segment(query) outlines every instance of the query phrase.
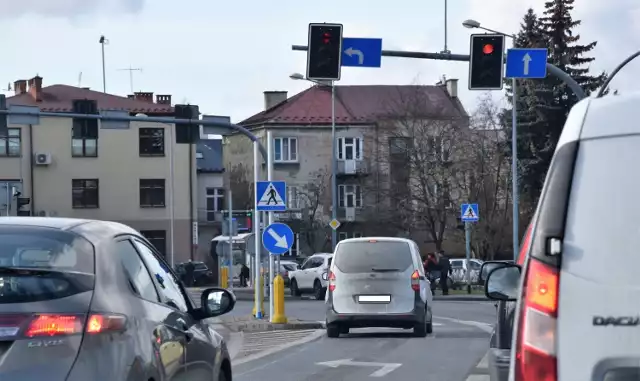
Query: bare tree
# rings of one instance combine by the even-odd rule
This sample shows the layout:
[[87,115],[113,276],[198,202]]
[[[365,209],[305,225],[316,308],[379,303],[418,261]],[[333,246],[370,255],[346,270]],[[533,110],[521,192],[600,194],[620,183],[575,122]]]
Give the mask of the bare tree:
[[231,168],[229,171],[229,185],[232,193],[234,209],[253,209],[253,192],[254,194],[253,184],[249,180],[249,168],[242,164],[231,165],[231,163],[228,163],[227,168]]
[[464,139],[459,141],[459,151],[464,152],[457,161],[454,174],[451,179],[455,190],[452,194],[452,200],[457,205],[464,203],[479,203],[480,222],[473,224],[473,246],[476,256],[487,260],[491,259],[510,242],[509,226],[511,210],[510,203],[510,167],[503,146],[505,140],[504,131],[498,125],[499,108],[488,93],[479,98],[478,106],[471,119],[471,128]]
[[328,223],[325,211],[325,206],[328,205],[330,176],[330,172],[325,168],[311,173],[309,176],[309,181],[303,186],[299,188],[298,193],[294,196],[298,205],[294,205],[302,210],[302,217],[300,231],[304,239],[304,241],[310,252],[322,252],[330,249],[331,243],[328,237]]
[[454,116],[435,106],[428,89],[423,86],[409,86],[398,92],[395,103],[389,106],[387,117],[379,122],[380,130],[377,147],[382,151],[378,153],[379,168],[383,173],[387,173],[389,181],[385,187],[389,223],[394,223],[412,235],[416,230],[425,232],[435,245],[437,250],[441,250],[447,229],[455,220],[455,208],[451,201],[452,185],[450,180],[455,173],[459,150],[464,146],[464,140],[468,139],[468,120],[462,116]]

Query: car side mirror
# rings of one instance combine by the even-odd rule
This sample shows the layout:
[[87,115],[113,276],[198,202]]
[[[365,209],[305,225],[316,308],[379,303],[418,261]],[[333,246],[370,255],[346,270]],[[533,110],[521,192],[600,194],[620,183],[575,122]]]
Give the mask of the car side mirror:
[[233,310],[236,302],[236,298],[234,294],[223,288],[219,288],[209,288],[203,291],[201,295],[201,310],[203,315],[202,318],[209,318],[219,316],[227,313]]
[[492,269],[488,274],[485,286],[485,294],[490,300],[511,301],[516,301],[518,297],[519,293],[521,270],[520,265],[510,264],[505,265]]

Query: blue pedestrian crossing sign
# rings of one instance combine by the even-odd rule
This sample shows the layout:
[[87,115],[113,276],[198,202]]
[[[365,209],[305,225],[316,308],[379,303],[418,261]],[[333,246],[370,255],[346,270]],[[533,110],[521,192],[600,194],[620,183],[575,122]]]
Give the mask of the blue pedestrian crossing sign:
[[281,255],[290,250],[294,242],[294,234],[292,230],[288,225],[281,223],[273,223],[265,228],[262,235],[262,240],[264,248],[272,255]]
[[283,181],[261,181],[257,183],[256,207],[257,211],[287,211],[286,202],[286,183]]
[[479,210],[478,205],[479,204],[476,203],[472,204],[462,204],[461,207],[461,218],[462,222],[475,222],[479,221]]

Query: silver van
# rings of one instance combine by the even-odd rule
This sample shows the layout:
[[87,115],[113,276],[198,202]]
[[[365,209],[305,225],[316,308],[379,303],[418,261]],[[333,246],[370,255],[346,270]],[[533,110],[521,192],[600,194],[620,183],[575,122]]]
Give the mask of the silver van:
[[326,328],[328,337],[338,337],[349,332],[349,328],[378,327],[387,327],[413,329],[416,336],[423,337],[432,332],[432,295],[429,281],[426,279],[417,243],[409,239],[384,237],[368,237],[342,240],[337,244],[328,278],[328,286],[326,300]]

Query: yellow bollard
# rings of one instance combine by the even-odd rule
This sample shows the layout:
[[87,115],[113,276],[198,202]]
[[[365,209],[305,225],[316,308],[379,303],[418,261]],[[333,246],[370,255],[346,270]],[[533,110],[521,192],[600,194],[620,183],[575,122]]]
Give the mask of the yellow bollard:
[[[264,277],[260,275],[259,280],[257,285],[255,281],[254,282],[254,287],[258,287],[259,286],[261,296],[264,295]],[[260,311],[263,317],[264,315],[264,297],[261,297],[260,304]],[[256,312],[255,301],[254,302],[254,306],[252,310],[253,317],[254,316],[256,316]]]
[[274,279],[273,291],[274,303],[274,308],[273,316],[271,319],[271,323],[283,324],[287,322],[287,318],[285,314],[284,291],[284,280],[278,273]]
[[228,267],[224,266],[222,268],[221,266],[220,277],[220,287],[224,288],[228,288]]

